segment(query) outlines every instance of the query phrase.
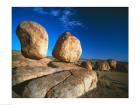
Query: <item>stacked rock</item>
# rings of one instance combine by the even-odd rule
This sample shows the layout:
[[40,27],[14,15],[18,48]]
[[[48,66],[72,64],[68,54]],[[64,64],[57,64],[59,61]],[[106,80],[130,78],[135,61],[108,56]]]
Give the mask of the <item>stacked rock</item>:
[[47,56],[48,44],[48,36],[47,32],[44,27],[37,23],[32,21],[25,21],[21,22],[18,26],[16,31],[20,41],[21,45],[21,51],[23,55],[24,56],[28,58],[35,59],[39,59],[43,58]]
[[53,50],[52,55],[57,59],[61,61],[68,62],[74,62],[78,61],[82,53],[82,50],[81,45],[79,39],[78,39],[73,35],[69,32],[64,32],[59,38],[56,44],[55,45],[54,49]]
[[[21,52],[19,55],[22,53],[23,56],[16,59],[13,59],[12,72],[12,97],[21,97],[28,98],[26,97],[35,98],[41,98],[46,97],[51,98],[49,97],[58,98],[65,98],[70,97],[68,98],[80,97],[86,93],[87,92],[97,87],[97,81],[98,81],[96,72],[92,70],[92,66],[90,62],[84,62],[86,63],[81,67],[75,64],[80,58],[82,51],[80,40],[73,35],[69,32],[64,32],[59,38],[53,50],[52,54],[55,58],[59,60],[59,61],[55,62],[47,58],[46,59],[48,47],[48,35],[44,27],[37,23],[32,21],[22,21],[18,26],[16,31],[21,44]],[[24,88],[20,89],[22,88],[24,84]],[[17,54],[16,51],[15,54]],[[75,63],[70,63],[73,62]]]

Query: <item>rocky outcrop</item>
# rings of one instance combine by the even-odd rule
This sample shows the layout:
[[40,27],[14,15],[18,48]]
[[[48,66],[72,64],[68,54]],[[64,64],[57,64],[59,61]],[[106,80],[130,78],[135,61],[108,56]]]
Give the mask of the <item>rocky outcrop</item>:
[[78,39],[69,32],[66,32],[62,34],[58,40],[53,50],[53,51],[52,55],[57,59],[61,61],[68,62],[74,62],[78,61],[82,53],[82,50],[81,45],[79,39]]
[[106,61],[96,61],[95,66],[96,70],[107,71],[111,70],[110,69],[109,63]]
[[92,70],[92,65],[90,61],[88,60],[84,61],[81,63],[81,66],[87,69]]
[[66,71],[62,72],[56,73],[55,74],[46,76],[33,80],[30,82],[28,84],[25,88],[23,92],[23,97],[27,97],[38,98],[36,97],[40,98],[43,97],[41,98],[45,97],[47,92],[53,87],[62,82],[71,75],[70,72]]
[[22,22],[18,25],[18,26],[16,31],[19,39],[20,39],[21,47],[21,51],[23,55],[24,56],[28,58],[35,59],[39,59],[43,58],[47,56],[48,44],[48,35],[44,27],[39,24],[35,22],[31,21],[24,21]]
[[[97,86],[97,75],[95,71],[87,69],[77,65],[74,63],[70,63],[49,61],[47,64],[46,61],[47,60],[41,59],[43,61],[37,60],[33,60],[25,58],[23,59],[25,60],[21,60],[19,59],[13,60],[13,63],[18,61],[19,65],[15,65],[12,70],[12,77],[13,97],[35,98],[51,97],[54,98],[65,98],[69,97],[71,98],[75,97],[79,97],[92,89],[96,88]],[[26,63],[29,62],[30,62],[30,64]],[[41,64],[39,63],[42,62]],[[21,66],[20,64],[21,62]]]
[[109,61],[108,59],[108,63],[109,63],[111,69],[116,69],[117,65],[117,61],[115,60],[110,59]]
[[22,58],[17,59],[12,62],[12,68],[25,67],[34,67],[43,66],[47,66],[49,62],[53,61],[52,60],[48,58],[44,58],[39,60],[36,60],[25,58],[22,57]]

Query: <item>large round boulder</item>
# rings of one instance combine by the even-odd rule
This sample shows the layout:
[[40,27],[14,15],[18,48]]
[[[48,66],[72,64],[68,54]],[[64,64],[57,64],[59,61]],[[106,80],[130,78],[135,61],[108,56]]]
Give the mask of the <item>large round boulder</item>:
[[43,58],[47,56],[48,44],[48,35],[44,27],[37,23],[32,21],[24,21],[20,23],[17,28],[16,32],[21,44],[21,51],[24,57],[25,57],[33,59],[39,59]]
[[78,61],[82,53],[82,50],[81,45],[79,39],[78,39],[69,32],[64,32],[60,37],[57,42],[53,50],[52,55],[57,59],[61,61],[68,62],[74,62]]

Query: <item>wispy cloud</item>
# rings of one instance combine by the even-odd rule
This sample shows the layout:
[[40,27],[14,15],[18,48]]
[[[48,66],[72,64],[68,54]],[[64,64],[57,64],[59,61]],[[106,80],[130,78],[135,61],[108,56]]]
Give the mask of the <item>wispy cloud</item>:
[[49,9],[42,8],[38,7],[40,8],[34,8],[33,10],[38,13],[44,15],[48,15],[56,17],[57,20],[58,18],[58,20],[63,27],[65,31],[69,31],[75,28],[75,27],[79,27],[83,28],[84,26],[82,22],[77,20],[75,17],[76,15],[75,10],[71,8],[65,8],[55,9],[57,8],[51,9],[53,8]]
[[40,7],[35,7],[37,8],[33,8],[33,12],[34,11],[40,14],[48,14],[48,12],[44,10],[44,9]]
[[55,16],[59,16],[60,14],[60,10],[51,10],[50,13],[50,15]]
[[78,26],[79,27],[84,27],[83,23],[82,22],[77,20],[74,18],[75,14],[75,11],[74,10],[70,8],[66,8],[63,12],[63,14],[59,19],[64,26],[65,30],[71,30]]

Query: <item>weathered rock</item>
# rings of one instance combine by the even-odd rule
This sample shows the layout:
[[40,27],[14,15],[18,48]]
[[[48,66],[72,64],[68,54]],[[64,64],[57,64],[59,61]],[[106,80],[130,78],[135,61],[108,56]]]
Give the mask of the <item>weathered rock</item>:
[[47,97],[50,98],[69,98],[67,97],[71,98],[78,97],[84,94],[92,89],[96,88],[97,81],[97,77],[96,72],[87,70],[88,69],[74,69],[72,70],[67,71],[63,71],[56,73],[55,73],[45,76],[31,80],[25,88],[23,92],[22,97],[39,98]]
[[51,62],[47,65],[50,67],[56,68],[60,68],[66,70],[77,69],[81,69],[83,68],[79,66],[71,63],[61,62]]
[[112,69],[116,69],[117,63],[117,61],[115,60],[108,60],[109,64]]
[[13,61],[15,65],[13,66],[12,73],[12,88],[13,94],[12,92],[12,97],[25,97],[25,98],[29,97],[33,98],[38,97],[38,98],[47,97],[54,97],[52,98],[61,97],[78,97],[84,94],[90,90],[96,88],[97,80],[97,75],[95,71],[86,69],[74,63],[58,62],[52,62],[50,59],[46,58],[39,60],[32,60],[27,58],[21,57],[22,58],[19,57],[18,59],[14,59]]
[[109,63],[106,61],[97,61],[96,64],[96,69],[98,70],[105,71],[109,71],[110,69]]
[[[40,66],[30,67],[27,66],[25,67],[16,68],[16,69],[12,71],[12,84],[13,86],[28,80],[36,78],[47,75],[62,71],[65,71],[66,69],[65,70],[58,68],[44,67],[42,66],[38,67]],[[69,70],[68,68],[67,70]]]
[[[40,62],[33,60],[32,62],[32,59],[30,63],[27,62],[26,64],[25,61],[21,61],[23,62],[19,61],[12,71],[13,75],[12,73],[12,84],[15,85],[16,85],[25,81],[39,77],[51,74],[58,72],[63,71],[74,69],[80,69],[82,68],[73,64],[61,62],[51,62],[48,64],[49,63],[42,62],[45,64],[43,64]],[[49,66],[48,68],[47,63]],[[41,60],[43,60],[42,58]],[[21,64],[19,63],[21,62]]]
[[78,39],[69,32],[66,32],[62,34],[58,40],[53,50],[53,51],[52,55],[57,59],[61,61],[68,62],[74,62],[78,61],[82,53],[82,50],[81,45],[79,39]]
[[71,70],[71,74],[73,75],[70,76],[64,81],[60,83],[56,86],[52,88],[47,92],[46,97],[52,98],[50,97],[61,98],[71,98],[78,97],[82,95],[88,91],[92,89],[96,88],[97,78],[96,74],[95,73],[95,72],[90,71],[86,69],[81,69],[83,70]]
[[92,65],[90,61],[88,60],[84,61],[81,63],[81,66],[87,69],[92,70]]
[[39,24],[35,22],[31,21],[25,21],[21,22],[18,26],[16,31],[18,36],[20,40],[21,46],[21,51],[24,56],[28,58],[35,59],[39,59],[43,58],[47,56],[48,44],[48,35],[45,29],[46,28],[44,28]]
[[53,61],[52,60],[48,58],[44,58],[39,60],[35,60],[26,58],[20,58],[16,60],[13,60],[12,64],[12,68],[26,67],[26,66],[30,67],[43,66],[47,66],[49,62]]
[[25,88],[23,93],[23,97],[29,98],[27,97],[36,98],[41,98],[45,97],[46,94],[50,89],[58,84],[63,81],[71,75],[71,73],[67,71],[63,71],[65,72],[61,72],[50,75],[35,79],[36,80],[33,80],[30,82],[28,84]]

